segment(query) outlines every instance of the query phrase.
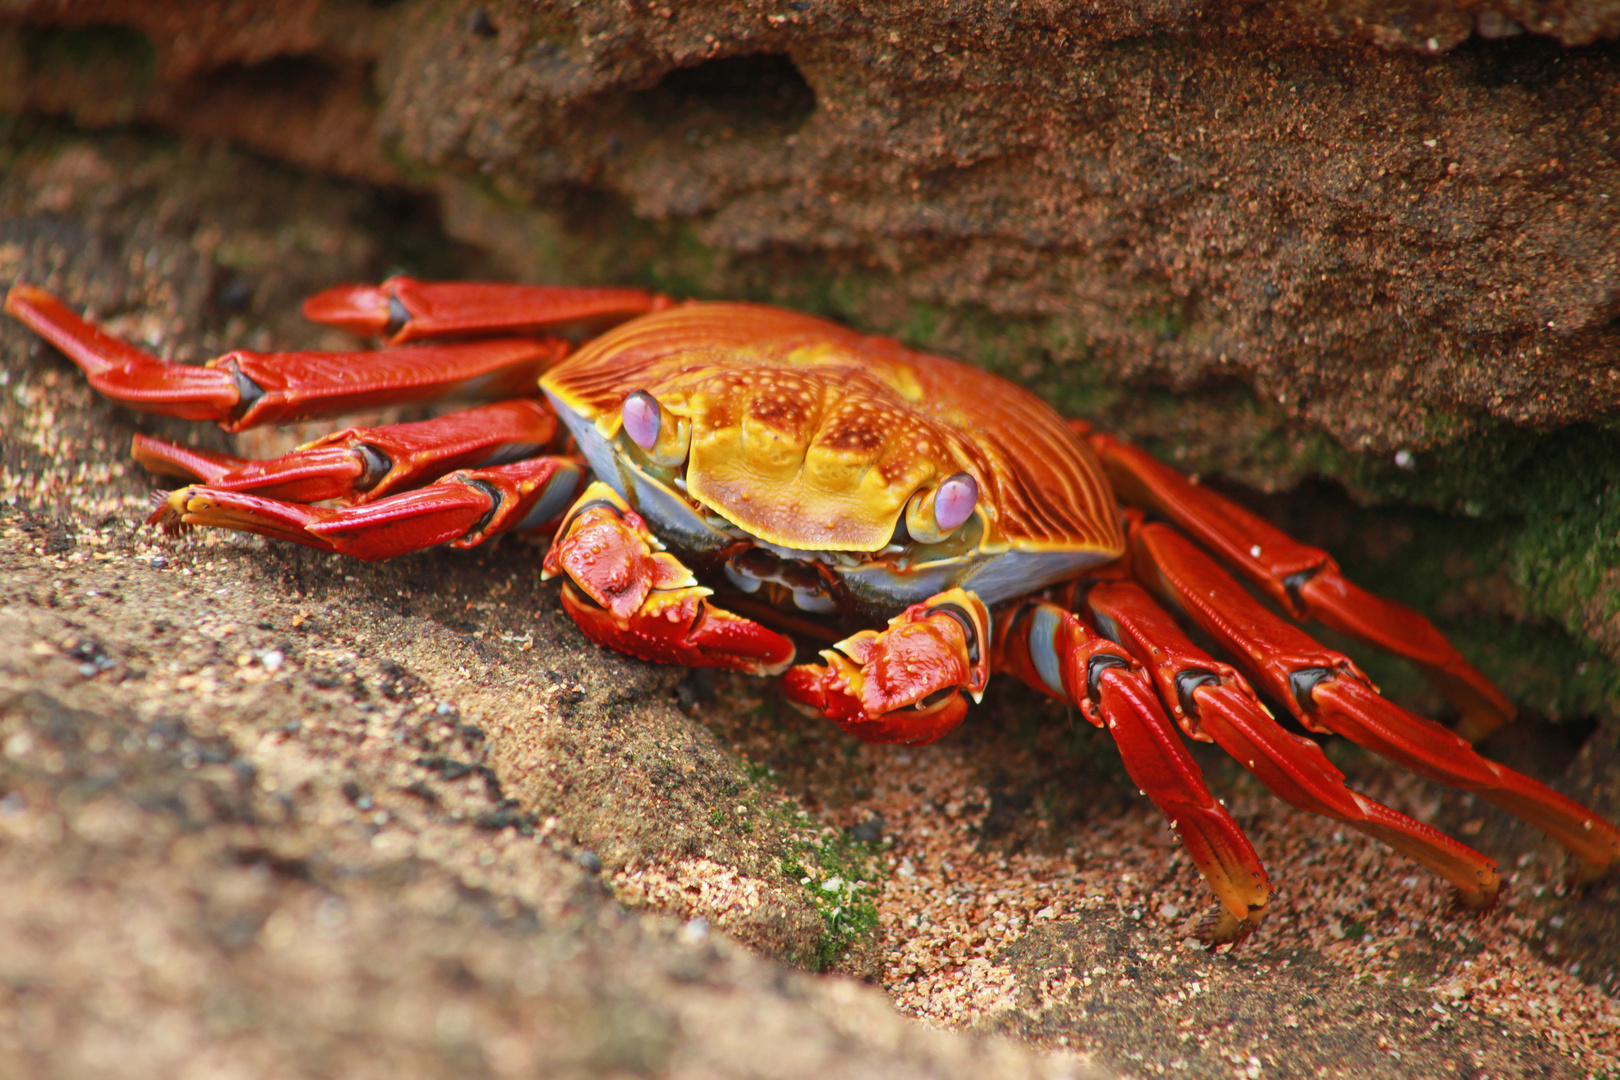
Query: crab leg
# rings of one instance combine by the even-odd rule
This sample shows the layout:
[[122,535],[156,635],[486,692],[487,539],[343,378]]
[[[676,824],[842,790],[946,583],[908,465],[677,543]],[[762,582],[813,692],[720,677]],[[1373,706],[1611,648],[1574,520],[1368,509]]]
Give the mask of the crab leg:
[[1199,929],[1206,944],[1239,943],[1260,926],[1273,891],[1260,860],[1239,826],[1207,789],[1199,769],[1162,709],[1146,671],[1119,646],[1096,633],[1071,612],[1046,600],[1020,606],[997,626],[994,666],[1054,697],[1075,703],[1093,724],[1107,726],[1130,777],[1170,821],[1192,859],[1220,901],[1220,908]]
[[862,630],[820,653],[823,663],[797,665],[784,675],[783,686],[789,697],[822,713],[863,741],[926,745],[959,725],[968,708],[962,690],[979,701],[989,678],[990,614],[976,595],[954,588],[911,606],[890,620],[884,631]]
[[1315,742],[1284,730],[1276,723],[1238,672],[1198,649],[1167,614],[1133,581],[1099,583],[1085,598],[1097,625],[1110,637],[1124,645],[1149,672],[1183,732],[1196,740],[1213,741],[1256,776],[1273,794],[1299,809],[1334,818],[1395,848],[1455,885],[1459,906],[1481,910],[1494,904],[1500,885],[1494,862],[1441,832],[1386,807],[1347,787],[1344,777]]
[[429,485],[358,506],[331,509],[281,501],[244,492],[192,486],[173,491],[148,521],[172,532],[188,526],[220,527],[255,533],[369,561],[385,559],[444,543],[469,548],[500,532],[539,529],[556,520],[578,490],[584,472],[578,462],[562,457],[540,457],[495,467],[454,472]]
[[416,487],[456,469],[486,467],[535,454],[553,440],[558,426],[556,419],[540,401],[522,399],[493,404],[431,420],[372,428],[350,428],[319,438],[280,458],[256,461],[174,444],[137,434],[131,447],[134,458],[153,472],[199,480],[215,491],[252,492],[269,498],[305,503],[336,499],[355,504],[369,503],[400,490]]
[[372,351],[259,353],[236,349],[199,367],[170,363],[146,354],[90,325],[49,294],[21,283],[9,291],[4,308],[74,360],[101,394],[137,410],[199,420],[214,420],[230,432],[261,424],[335,415],[366,407],[432,401],[452,397],[487,398],[518,397],[532,393],[539,375],[569,351],[561,339],[503,338]]
[[669,298],[641,290],[453,282],[423,282],[407,277],[392,277],[377,286],[349,285],[330,288],[305,300],[302,313],[311,320],[367,336],[383,336],[391,346],[429,338],[499,333],[524,334],[545,331],[560,333],[575,329],[596,332],[634,317],[671,306]]
[[1479,756],[1468,742],[1437,723],[1411,713],[1382,698],[1347,656],[1324,648],[1251,597],[1207,555],[1167,526],[1147,523],[1132,530],[1130,544],[1137,579],[1152,586],[1228,650],[1253,681],[1284,704],[1311,730],[1335,732],[1426,778],[1477,794],[1544,831],[1576,858],[1575,881],[1595,880],[1620,862],[1620,830],[1580,804],[1515,771]]
[[1513,718],[1516,709],[1486,677],[1466,661],[1428,620],[1406,606],[1369,593],[1345,579],[1329,553],[1300,543],[1256,515],[1201,486],[1141,450],[1095,432],[1088,437],[1118,494],[1127,502],[1160,513],[1235,568],[1296,619],[1316,619],[1334,629],[1411,660],[1456,704],[1463,714],[1460,730],[1473,742]]
[[709,602],[712,590],[699,585],[692,573],[653,536],[642,520],[608,484],[592,482],[568,513],[545,558],[543,578],[565,575],[561,596],[563,605],[588,637],[602,645],[649,661],[737,670],[760,675],[780,674],[792,661],[795,647],[785,636]]

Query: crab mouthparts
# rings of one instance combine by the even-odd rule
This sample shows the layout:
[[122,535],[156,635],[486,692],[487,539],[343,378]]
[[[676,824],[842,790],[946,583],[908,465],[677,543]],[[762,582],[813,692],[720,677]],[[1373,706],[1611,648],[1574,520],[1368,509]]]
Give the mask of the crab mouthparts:
[[741,591],[752,594],[769,582],[790,591],[795,607],[808,612],[830,612],[838,609],[838,602],[830,593],[823,575],[812,562],[782,558],[762,548],[750,548],[727,561],[724,571],[729,581]]

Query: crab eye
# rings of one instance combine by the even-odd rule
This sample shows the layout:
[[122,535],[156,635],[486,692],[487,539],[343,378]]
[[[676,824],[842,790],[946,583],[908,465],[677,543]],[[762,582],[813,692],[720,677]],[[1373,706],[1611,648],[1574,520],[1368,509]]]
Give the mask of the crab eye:
[[[977,507],[980,493],[976,479],[965,471],[947,476],[934,490],[917,492],[908,503],[903,518],[904,533],[914,542],[925,545],[939,544],[971,519]],[[901,530],[897,527],[897,537]]]
[[673,408],[667,407],[646,390],[636,390],[626,396],[621,407],[621,422],[623,431],[645,454],[654,465],[671,469],[682,464],[687,458],[691,433],[691,421],[681,414],[678,402]]
[[950,533],[962,525],[973,515],[979,496],[978,484],[972,475],[960,472],[949,477],[941,483],[934,500],[934,514],[936,525],[941,533]]
[[657,443],[662,425],[661,409],[656,399],[649,393],[637,390],[625,397],[622,409],[622,422],[624,429],[633,442],[645,450],[651,450]]

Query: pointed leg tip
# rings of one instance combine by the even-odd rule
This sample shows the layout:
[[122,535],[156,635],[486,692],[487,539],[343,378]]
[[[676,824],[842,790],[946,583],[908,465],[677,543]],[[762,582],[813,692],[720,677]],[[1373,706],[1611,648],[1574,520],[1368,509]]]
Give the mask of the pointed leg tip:
[[339,328],[364,336],[381,334],[390,327],[392,295],[381,287],[362,285],[347,285],[329,288],[306,298],[302,305],[302,314],[310,321]]
[[1228,945],[1233,949],[1237,948],[1258,930],[1266,914],[1265,908],[1253,911],[1243,918],[1237,917],[1223,905],[1218,905],[1204,916],[1192,936],[1204,945],[1208,951],[1214,952],[1222,945]]
[[55,299],[53,295],[44,290],[22,281],[17,281],[8,289],[4,304],[4,310],[14,314],[14,306],[26,303],[35,303]]
[[1477,890],[1453,889],[1447,913],[1453,916],[1483,916],[1495,908],[1500,897],[1501,883],[1499,879]]
[[1476,744],[1515,718],[1512,711],[1504,712],[1499,709],[1476,707],[1465,711],[1454,728],[1455,733],[1471,745]]
[[185,521],[183,516],[188,487],[171,492],[157,490],[150,493],[149,502],[153,509],[145,520],[145,525],[159,527],[166,536],[173,537],[184,535],[192,530],[192,526]]
[[51,319],[39,309],[61,308],[61,303],[52,293],[20,281],[13,284],[6,293],[3,305],[3,311],[38,332],[42,323],[48,323]]
[[9,314],[15,314],[14,305],[24,301],[33,293],[39,291],[20,281],[13,284],[7,292],[4,302],[4,311]]
[[1597,882],[1611,875],[1620,865],[1620,853],[1613,858],[1601,864],[1571,855],[1567,883],[1570,888],[1579,889]]

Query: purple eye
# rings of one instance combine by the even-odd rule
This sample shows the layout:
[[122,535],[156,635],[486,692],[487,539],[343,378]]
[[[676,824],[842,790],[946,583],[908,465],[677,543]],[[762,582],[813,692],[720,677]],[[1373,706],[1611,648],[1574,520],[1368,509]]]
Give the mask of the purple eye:
[[662,426],[661,411],[657,400],[649,393],[637,390],[625,398],[622,408],[622,423],[625,431],[636,444],[649,451],[656,445]]
[[934,514],[936,524],[941,533],[950,533],[967,521],[974,513],[979,495],[979,489],[976,480],[969,474],[963,472],[952,475],[941,483],[934,500]]

